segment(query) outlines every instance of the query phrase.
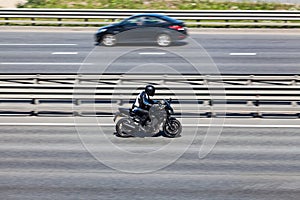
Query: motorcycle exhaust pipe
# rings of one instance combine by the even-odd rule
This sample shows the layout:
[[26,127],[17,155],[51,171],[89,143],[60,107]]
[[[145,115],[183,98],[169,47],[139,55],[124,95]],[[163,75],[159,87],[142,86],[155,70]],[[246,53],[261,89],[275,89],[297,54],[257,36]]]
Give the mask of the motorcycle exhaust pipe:
[[135,126],[129,124],[125,124],[124,122],[123,126],[125,126],[127,128],[135,129]]

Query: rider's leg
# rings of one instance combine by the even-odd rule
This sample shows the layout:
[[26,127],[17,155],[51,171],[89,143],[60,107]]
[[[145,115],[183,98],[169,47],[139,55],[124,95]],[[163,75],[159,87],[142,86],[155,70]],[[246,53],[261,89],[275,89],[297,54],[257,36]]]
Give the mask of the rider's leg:
[[144,126],[148,120],[150,120],[149,116],[149,112],[146,110],[144,110],[140,108],[137,107],[133,109],[133,112],[141,118],[141,125]]

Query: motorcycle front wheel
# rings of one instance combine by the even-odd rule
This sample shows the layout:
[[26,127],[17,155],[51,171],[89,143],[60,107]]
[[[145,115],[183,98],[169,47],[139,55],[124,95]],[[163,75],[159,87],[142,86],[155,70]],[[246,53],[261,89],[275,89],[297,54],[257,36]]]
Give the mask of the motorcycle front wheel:
[[182,129],[181,123],[176,119],[175,118],[171,118],[165,125],[163,129],[164,131],[165,136],[168,137],[172,138],[179,137],[181,133]]
[[132,135],[130,133],[134,130],[129,126],[132,126],[129,118],[123,118],[119,120],[116,125],[116,136],[121,137],[132,137]]

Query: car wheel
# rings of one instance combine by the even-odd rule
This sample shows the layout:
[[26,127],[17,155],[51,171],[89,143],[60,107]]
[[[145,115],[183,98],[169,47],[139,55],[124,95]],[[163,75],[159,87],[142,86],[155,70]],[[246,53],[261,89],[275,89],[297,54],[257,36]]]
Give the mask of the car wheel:
[[162,47],[165,47],[170,45],[172,41],[171,42],[171,37],[167,34],[161,34],[157,36],[157,44]]
[[116,41],[116,36],[112,34],[107,34],[103,36],[102,43],[104,46],[114,46],[116,44],[117,40]]

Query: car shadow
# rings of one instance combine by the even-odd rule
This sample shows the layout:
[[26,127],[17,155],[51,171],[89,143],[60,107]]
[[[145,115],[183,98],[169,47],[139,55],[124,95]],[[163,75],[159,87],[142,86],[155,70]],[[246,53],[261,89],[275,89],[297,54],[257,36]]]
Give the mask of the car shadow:
[[[114,46],[115,47],[129,47],[127,46],[134,47],[142,47],[146,46],[153,47],[161,47],[159,46],[155,43],[148,43],[144,42],[140,42],[138,43],[119,43]],[[182,41],[178,41],[174,42],[169,46],[168,47],[184,46],[188,45],[188,42]],[[101,46],[105,47],[105,46],[99,43],[95,43],[95,46]]]

